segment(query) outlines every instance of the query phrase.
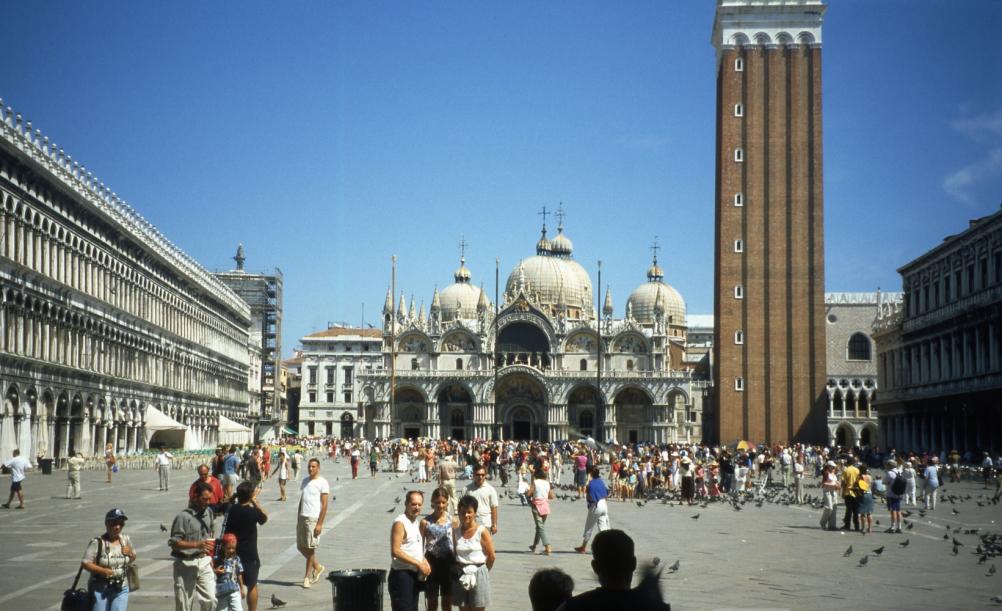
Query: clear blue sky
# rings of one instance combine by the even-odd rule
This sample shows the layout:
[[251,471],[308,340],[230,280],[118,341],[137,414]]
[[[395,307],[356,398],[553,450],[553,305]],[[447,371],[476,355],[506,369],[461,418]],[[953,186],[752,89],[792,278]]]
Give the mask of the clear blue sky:
[[[390,254],[399,256],[398,287],[429,304],[433,287],[451,283],[461,234],[469,241],[468,265],[493,295],[494,258],[501,258],[502,282],[521,257],[531,256],[539,228],[538,208],[564,203],[576,258],[593,273],[600,258],[620,317],[628,294],[643,280],[654,235],[660,236],[666,280],[681,290],[691,314],[712,312],[715,58],[710,39],[715,1],[674,2],[531,1],[499,2],[18,2],[5,4],[0,96],[86,166],[208,269],[230,269],[237,242],[244,242],[250,270],[282,269],[285,275],[285,354],[306,334],[337,320],[359,324],[364,301],[366,319],[376,324],[390,276]],[[824,23],[823,76],[827,286],[829,291],[899,290],[896,268],[966,226],[968,219],[998,211],[1002,196],[1002,3],[992,0],[834,0]]]

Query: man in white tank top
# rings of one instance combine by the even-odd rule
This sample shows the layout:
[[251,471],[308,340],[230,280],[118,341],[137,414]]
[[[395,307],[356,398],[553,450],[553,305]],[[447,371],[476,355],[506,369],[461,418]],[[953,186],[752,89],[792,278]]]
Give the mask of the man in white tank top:
[[431,572],[431,568],[424,556],[424,541],[420,526],[421,522],[420,516],[423,503],[423,492],[416,490],[407,492],[405,503],[405,512],[395,518],[391,530],[391,568],[388,579],[388,586],[392,611],[418,611],[419,592],[418,582],[424,580]]

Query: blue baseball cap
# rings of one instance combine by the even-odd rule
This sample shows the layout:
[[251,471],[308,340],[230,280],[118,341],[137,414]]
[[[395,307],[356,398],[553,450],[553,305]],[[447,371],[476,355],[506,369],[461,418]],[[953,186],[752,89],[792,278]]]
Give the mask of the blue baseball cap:
[[127,520],[127,517],[121,509],[117,508],[114,508],[106,513],[105,520],[106,522],[110,521]]

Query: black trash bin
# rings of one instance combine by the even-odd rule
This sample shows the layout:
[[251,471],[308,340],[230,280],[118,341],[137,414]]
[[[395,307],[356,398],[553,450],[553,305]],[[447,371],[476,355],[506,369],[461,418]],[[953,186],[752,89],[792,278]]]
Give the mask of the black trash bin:
[[51,458],[43,458],[39,460],[39,463],[42,473],[47,475],[51,475],[53,471],[53,464],[54,460]]
[[334,611],[383,611],[383,584],[386,577],[387,571],[380,569],[346,569],[348,570],[331,571],[328,576],[328,580],[332,583]]

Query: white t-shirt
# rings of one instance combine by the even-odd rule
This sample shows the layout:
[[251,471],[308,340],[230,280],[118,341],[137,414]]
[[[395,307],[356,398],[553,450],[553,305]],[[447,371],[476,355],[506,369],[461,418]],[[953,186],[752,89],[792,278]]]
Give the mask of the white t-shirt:
[[300,515],[314,519],[319,519],[322,506],[322,502],[321,495],[325,494],[330,495],[330,486],[328,480],[318,475],[315,479],[307,477],[302,480],[301,487],[301,498]]
[[545,480],[540,479],[536,479],[533,481],[534,491],[533,499],[543,500],[548,498],[550,487],[550,483]]
[[489,484],[485,483],[481,487],[477,488],[473,483],[466,487],[466,493],[476,499],[478,503],[477,514],[477,523],[490,528],[492,525],[491,508],[499,506],[499,498],[495,489]]
[[32,467],[29,461],[23,457],[19,456],[13,458],[3,465],[11,471],[12,478],[11,483],[20,482],[26,479],[25,470],[33,468]]
[[173,457],[169,452],[164,452],[156,455],[156,464],[160,466],[170,466],[170,462]]

